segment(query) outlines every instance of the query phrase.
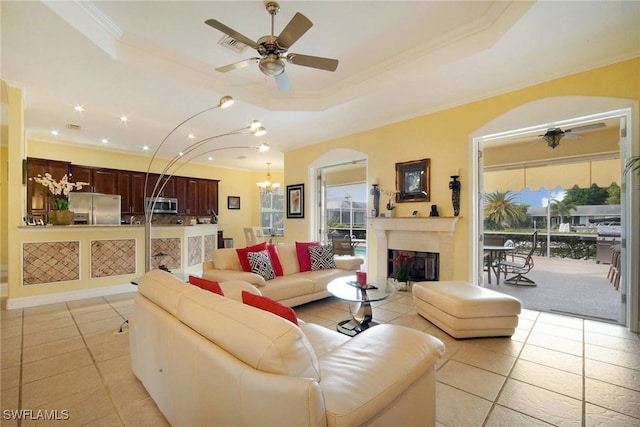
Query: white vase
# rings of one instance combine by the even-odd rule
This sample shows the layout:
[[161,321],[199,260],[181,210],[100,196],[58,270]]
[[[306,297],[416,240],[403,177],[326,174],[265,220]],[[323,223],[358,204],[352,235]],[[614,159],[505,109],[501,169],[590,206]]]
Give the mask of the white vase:
[[388,218],[391,218],[393,215],[393,209],[391,210],[386,210],[386,214],[384,215]]

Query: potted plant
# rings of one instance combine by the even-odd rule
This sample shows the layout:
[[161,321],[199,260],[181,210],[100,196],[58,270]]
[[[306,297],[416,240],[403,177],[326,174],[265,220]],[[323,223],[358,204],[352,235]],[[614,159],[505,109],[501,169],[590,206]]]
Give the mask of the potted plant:
[[78,182],[74,183],[70,182],[66,173],[60,181],[54,180],[49,172],[43,175],[38,174],[37,176],[29,179],[48,188],[48,189],[54,197],[49,215],[49,223],[56,225],[70,225],[73,221],[73,212],[69,210],[69,202],[68,197],[69,193],[75,189],[80,189],[85,185],[89,184],[85,182]]
[[405,291],[409,289],[410,274],[409,261],[413,256],[403,252],[399,252],[395,258],[391,258],[390,260],[393,264],[393,278],[395,281],[395,285],[398,290]]

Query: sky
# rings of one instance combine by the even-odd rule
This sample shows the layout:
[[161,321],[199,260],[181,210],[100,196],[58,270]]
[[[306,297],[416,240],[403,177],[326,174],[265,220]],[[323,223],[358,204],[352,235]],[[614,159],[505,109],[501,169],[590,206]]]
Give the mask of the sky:
[[559,185],[556,188],[550,191],[550,192],[544,189],[533,191],[526,188],[519,192],[519,196],[515,200],[516,202],[526,204],[532,207],[547,207],[549,198],[557,200],[563,200],[566,194],[566,192]]

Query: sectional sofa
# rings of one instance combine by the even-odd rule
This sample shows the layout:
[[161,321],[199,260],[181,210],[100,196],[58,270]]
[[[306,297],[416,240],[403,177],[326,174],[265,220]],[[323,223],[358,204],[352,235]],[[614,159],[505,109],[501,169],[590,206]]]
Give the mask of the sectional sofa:
[[[329,329],[297,320],[298,325],[271,312],[256,308],[229,297],[238,295],[238,289],[249,290],[252,286],[238,282],[221,283],[224,296],[193,286],[162,270],[153,270],[141,276],[135,302],[135,314],[130,320],[131,367],[171,425],[176,426],[402,426],[435,426],[435,364],[444,353],[444,343],[428,334],[398,325],[379,325],[351,338]],[[260,295],[254,287],[251,295]]]
[[[333,256],[333,267],[321,262],[315,270],[309,251],[321,246],[315,242],[297,242],[274,245],[261,244],[239,249],[231,248],[218,249],[214,251],[212,260],[204,263],[202,277],[211,280],[222,282],[233,280],[240,280],[245,281],[259,288],[262,294],[279,301],[288,306],[294,306],[331,296],[326,289],[328,284],[334,279],[342,276],[355,275],[355,271],[363,264],[364,260],[356,256]],[[275,278],[267,279],[259,273],[252,271],[249,264],[243,259],[245,254],[262,252],[267,251],[269,259],[275,274]]]

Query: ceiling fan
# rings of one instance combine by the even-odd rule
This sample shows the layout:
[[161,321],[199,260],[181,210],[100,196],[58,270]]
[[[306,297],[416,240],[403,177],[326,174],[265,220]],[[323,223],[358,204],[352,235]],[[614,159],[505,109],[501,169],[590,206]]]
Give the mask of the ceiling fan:
[[302,14],[296,13],[287,25],[278,36],[274,36],[274,17],[281,10],[277,2],[266,2],[265,7],[271,17],[271,34],[254,41],[214,19],[205,20],[206,24],[257,50],[260,56],[251,58],[217,68],[216,71],[226,72],[245,67],[252,63],[258,63],[259,68],[265,75],[274,77],[279,90],[285,91],[291,88],[290,83],[286,74],[283,59],[292,64],[330,71],[335,71],[338,65],[338,60],[314,56],[291,53],[287,51],[302,35],[312,27],[312,22]]
[[562,130],[561,128],[556,128],[548,129],[546,133],[542,135],[538,135],[538,137],[545,140],[550,148],[555,149],[559,144],[560,140],[564,137],[568,139],[578,139],[582,137],[574,132],[577,132],[599,128],[606,127],[605,123],[601,122],[600,123],[596,123],[580,126],[574,128]]

